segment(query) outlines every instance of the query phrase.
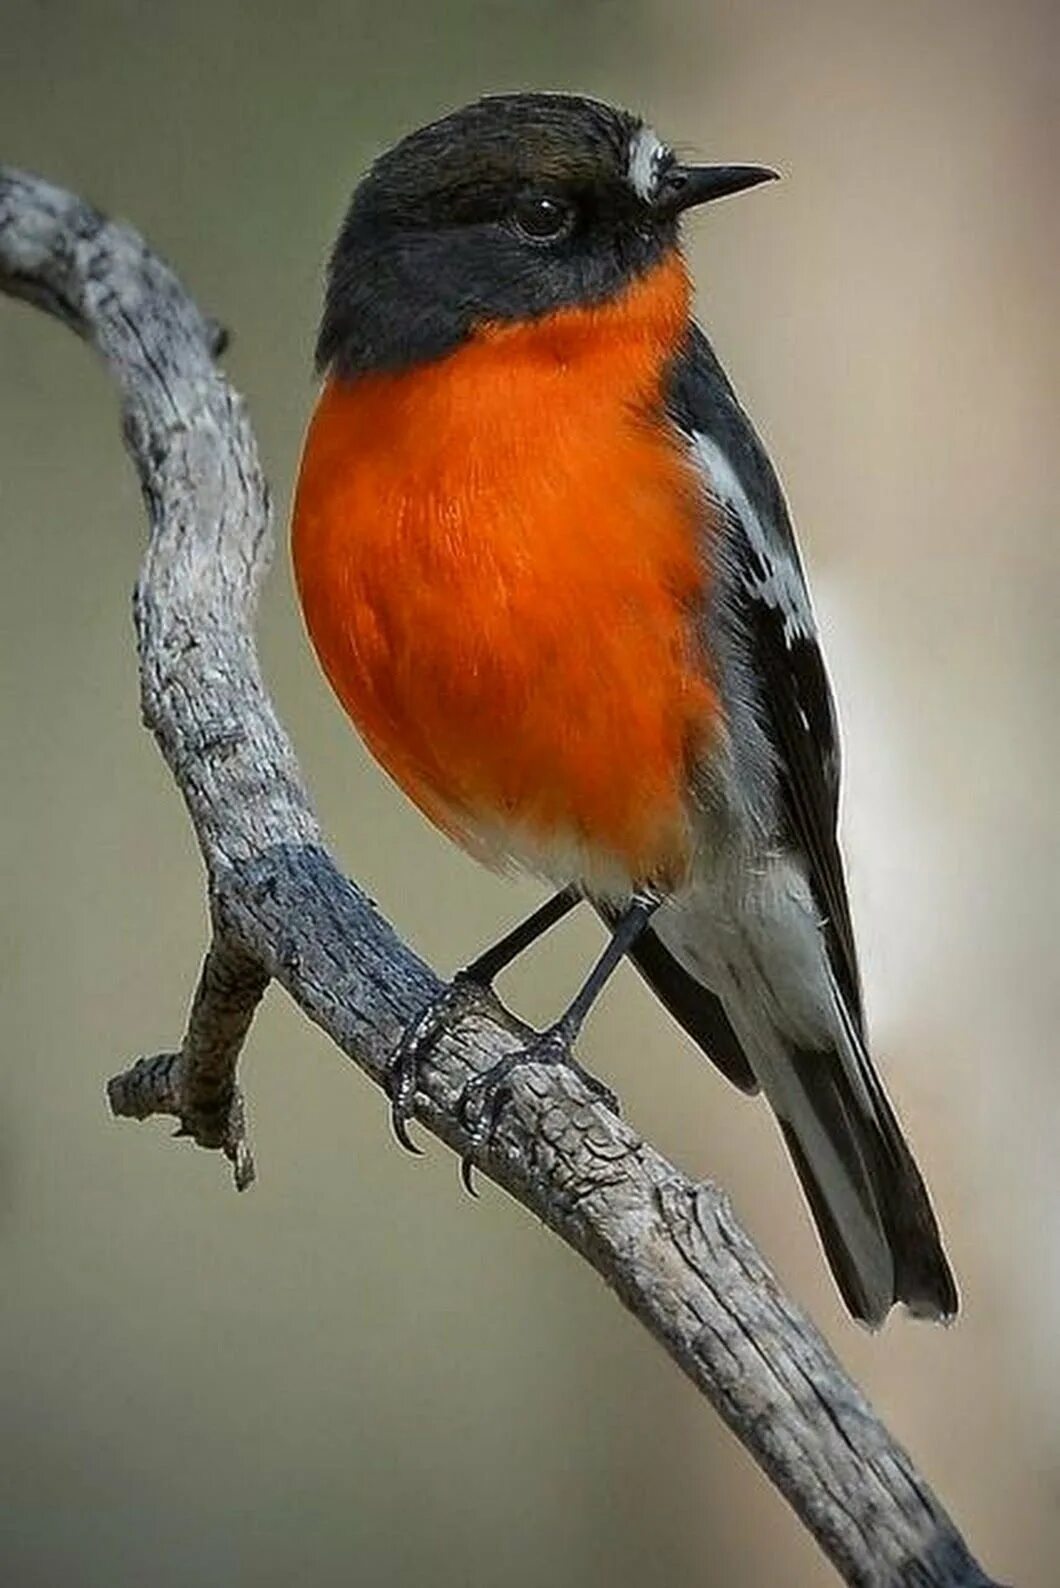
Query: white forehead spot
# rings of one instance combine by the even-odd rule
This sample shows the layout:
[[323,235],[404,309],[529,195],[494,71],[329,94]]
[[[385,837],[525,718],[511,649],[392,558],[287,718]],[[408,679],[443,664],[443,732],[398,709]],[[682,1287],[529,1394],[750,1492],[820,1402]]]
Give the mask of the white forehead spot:
[[653,196],[661,166],[670,156],[670,152],[650,127],[643,125],[632,135],[629,148],[627,170],[628,179],[635,192],[643,201],[650,201]]

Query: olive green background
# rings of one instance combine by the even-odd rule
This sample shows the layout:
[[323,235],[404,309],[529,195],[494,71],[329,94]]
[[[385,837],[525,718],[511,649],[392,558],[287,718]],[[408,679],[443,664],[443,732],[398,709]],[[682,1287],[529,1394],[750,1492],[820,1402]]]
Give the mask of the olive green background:
[[[1045,3],[806,0],[403,4],[0,0],[0,156],[74,188],[141,227],[236,338],[226,364],[250,404],[277,499],[280,540],[312,384],[309,367],[322,264],[348,190],[371,155],[413,125],[485,89],[577,87],[647,111],[664,135],[708,156],[779,164],[784,183],[719,207],[691,227],[701,311],[780,464],[799,520],[846,726],[846,843],[876,1042],[935,1192],[964,1290],[964,1316],[947,1332],[897,1319],[872,1338],[843,1317],[766,1111],[725,1088],[627,974],[594,1016],[582,1056],[618,1086],[630,1118],[690,1172],[722,1180],[748,1224],[1004,1582],[1047,1588],[1060,1546],[1060,1182],[1057,1169],[1056,702],[1056,10]],[[244,1585],[620,1588],[810,1588],[834,1578],[721,1423],[587,1269],[492,1187],[471,1203],[441,1147],[413,1161],[391,1144],[381,1097],[274,991],[253,1030],[245,1067],[261,1181],[239,1199],[220,1162],[150,1126],[111,1123],[102,1098],[108,1074],[178,1036],[206,934],[200,868],[183,809],[138,718],[129,600],[144,523],[108,380],[67,330],[24,308],[0,304],[0,1265],[0,1580],[13,1588]],[[371,766],[308,657],[282,548],[263,604],[263,662],[338,856],[433,964],[454,968],[539,894],[492,877],[446,846]],[[589,920],[560,931],[507,984],[519,1009],[543,1019],[571,989],[598,939]]]

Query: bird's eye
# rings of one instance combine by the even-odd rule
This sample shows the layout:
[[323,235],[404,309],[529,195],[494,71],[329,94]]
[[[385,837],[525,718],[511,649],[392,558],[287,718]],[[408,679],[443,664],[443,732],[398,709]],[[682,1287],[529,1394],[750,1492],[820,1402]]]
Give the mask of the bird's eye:
[[514,227],[523,237],[536,242],[554,241],[568,232],[573,224],[573,208],[563,200],[543,194],[533,194],[519,198],[512,213]]

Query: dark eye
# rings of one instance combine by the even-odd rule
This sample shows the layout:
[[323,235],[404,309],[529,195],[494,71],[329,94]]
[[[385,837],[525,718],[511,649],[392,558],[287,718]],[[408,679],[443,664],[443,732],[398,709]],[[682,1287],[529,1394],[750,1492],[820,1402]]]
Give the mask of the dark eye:
[[574,218],[572,206],[560,199],[542,194],[525,195],[517,201],[512,214],[514,226],[521,235],[532,241],[553,241],[570,230]]

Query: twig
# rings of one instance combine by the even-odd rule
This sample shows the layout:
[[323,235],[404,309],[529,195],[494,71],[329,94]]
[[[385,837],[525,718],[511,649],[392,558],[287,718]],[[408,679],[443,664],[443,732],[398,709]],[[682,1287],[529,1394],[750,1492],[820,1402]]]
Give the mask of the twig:
[[[109,1084],[113,1111],[132,1118],[171,1114],[196,1143],[225,1152],[241,1188],[254,1176],[235,1068],[258,1001],[274,978],[349,1057],[380,1085],[400,1032],[440,985],[358,888],[340,874],[325,850],[291,747],[263,687],[252,635],[255,598],[272,547],[268,495],[244,406],[213,363],[223,336],[137,235],[41,180],[0,169],[0,288],[58,316],[97,348],[121,389],[126,444],[140,475],[151,534],[135,597],[143,711],[187,804],[206,864],[213,934],[181,1051],[142,1060]],[[792,1505],[847,1582],[863,1588],[993,1588],[936,1498],[808,1321],[783,1294],[717,1188],[692,1183],[567,1074],[537,1067],[520,1071],[483,1169],[591,1264],[711,1402]],[[424,1072],[415,1112],[421,1124],[459,1152],[468,1145],[457,1102],[468,1074],[493,1063],[525,1035],[524,1029],[486,996],[454,1036],[441,1040]]]

